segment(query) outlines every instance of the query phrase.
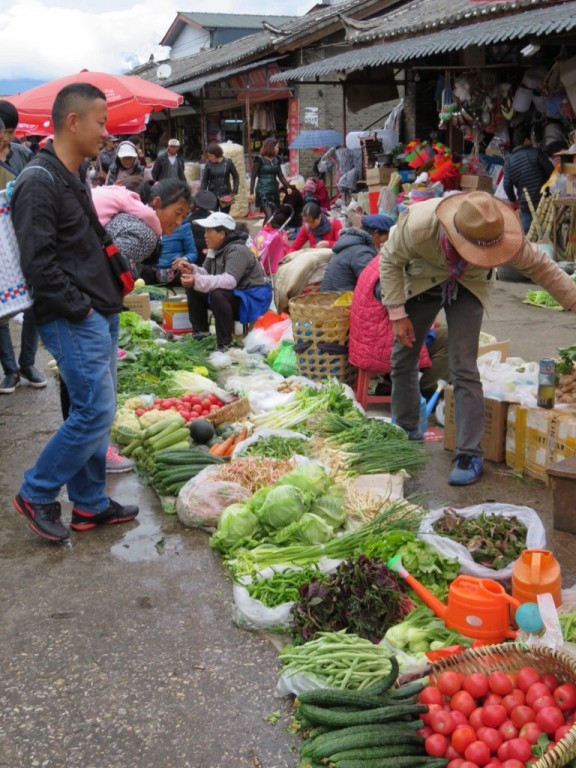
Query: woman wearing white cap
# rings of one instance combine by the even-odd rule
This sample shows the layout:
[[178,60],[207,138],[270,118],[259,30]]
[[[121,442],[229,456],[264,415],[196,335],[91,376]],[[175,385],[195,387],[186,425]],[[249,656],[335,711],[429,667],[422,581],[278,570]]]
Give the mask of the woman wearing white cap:
[[392,412],[397,424],[404,428],[410,439],[420,439],[420,398],[418,376],[418,356],[426,335],[440,308],[444,309],[448,327],[448,349],[450,378],[453,383],[456,421],[456,454],[449,480],[451,485],[466,485],[476,482],[483,472],[483,451],[480,445],[484,430],[482,386],[476,362],[483,314],[489,308],[496,267],[508,263],[549,291],[565,309],[576,312],[576,285],[543,251],[525,239],[520,221],[507,205],[485,192],[470,192],[418,203],[400,216],[381,252],[380,261],[382,300],[392,321],[395,341],[392,357]]
[[196,224],[204,227],[206,243],[208,250],[203,267],[181,261],[178,265],[182,272],[181,281],[187,292],[189,316],[195,333],[200,336],[209,334],[208,309],[212,311],[215,321],[217,346],[220,351],[226,349],[232,344],[235,319],[245,324],[253,322],[269,309],[272,297],[272,289],[266,278],[260,262],[246,244],[248,233],[236,229],[236,222],[231,216],[222,212],[215,212],[206,218],[197,220]]
[[110,166],[106,180],[106,185],[111,185],[119,182],[130,176],[140,176],[144,177],[144,169],[138,157],[138,153],[135,145],[129,141],[122,141],[118,146],[115,159]]

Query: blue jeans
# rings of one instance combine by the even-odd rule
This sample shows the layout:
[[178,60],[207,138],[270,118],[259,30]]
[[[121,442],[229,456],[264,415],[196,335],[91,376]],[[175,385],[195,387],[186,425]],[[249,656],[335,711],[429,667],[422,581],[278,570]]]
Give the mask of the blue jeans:
[[110,436],[110,430],[115,414],[116,386],[116,367],[118,332],[118,315],[103,316],[93,310],[90,315],[77,323],[62,318],[39,326],[40,337],[57,362],[60,375],[68,391],[71,405],[69,415],[43,449],[34,467],[25,472],[21,495],[33,503],[45,504],[54,502],[62,486],[66,484],[69,498],[74,504],[86,512],[97,513],[106,509],[110,501],[105,494],[105,458]]
[[[483,456],[483,450],[480,446],[484,428],[484,414],[483,391],[477,364],[478,347],[483,313],[482,303],[470,292],[459,284],[457,297],[444,308],[448,329],[448,356],[449,376],[454,388],[454,395],[456,422],[456,454]],[[392,414],[397,424],[410,431],[416,429],[420,420],[420,396],[418,363],[420,349],[432,324],[441,308],[440,297],[431,293],[424,293],[408,301],[405,307],[414,329],[415,341],[412,348],[405,347],[395,340],[391,360],[392,397],[391,404]]]
[[12,342],[9,324],[8,323],[0,325],[0,364],[5,375],[13,374],[17,374],[20,369],[34,366],[38,343],[38,330],[34,320],[32,309],[30,308],[24,312],[24,316],[21,333],[21,341],[19,358],[17,362]]
[[524,233],[527,234],[531,226],[532,220],[532,214],[529,209],[525,210],[521,209],[520,212],[520,217]]

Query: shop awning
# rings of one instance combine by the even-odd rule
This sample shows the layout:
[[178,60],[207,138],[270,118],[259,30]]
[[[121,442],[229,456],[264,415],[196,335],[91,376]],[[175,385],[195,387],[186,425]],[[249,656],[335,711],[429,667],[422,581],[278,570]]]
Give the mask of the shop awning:
[[270,81],[285,80],[293,81],[341,72],[353,72],[364,68],[390,64],[398,64],[423,57],[465,49],[471,46],[483,46],[521,39],[527,36],[544,38],[551,35],[569,32],[576,28],[576,2],[568,2],[561,5],[544,7],[504,17],[441,31],[430,35],[384,43],[365,48],[353,49],[333,57],[272,76]]
[[[170,86],[170,90],[180,94],[199,90],[208,84],[227,79],[237,74],[251,70],[263,68],[267,65],[278,61],[281,57],[273,57],[264,59],[241,66],[215,72],[208,72],[195,78]],[[277,80],[282,81],[284,77],[278,77]]]

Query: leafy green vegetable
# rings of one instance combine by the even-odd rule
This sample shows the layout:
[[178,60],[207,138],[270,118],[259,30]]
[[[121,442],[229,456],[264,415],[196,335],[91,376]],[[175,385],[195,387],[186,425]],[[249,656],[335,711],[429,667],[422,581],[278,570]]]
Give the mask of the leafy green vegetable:
[[300,464],[297,468],[283,477],[281,481],[282,485],[289,485],[294,486],[306,493],[317,495],[325,493],[333,482],[331,478],[323,467],[319,463],[310,461]]
[[560,360],[556,362],[556,371],[560,374],[568,374],[572,373],[574,365],[576,362],[576,345],[572,345],[570,346],[557,348]]
[[295,642],[306,642],[315,637],[318,632],[344,630],[378,643],[389,628],[401,621],[414,607],[408,595],[404,581],[382,563],[362,556],[356,559],[347,561],[339,565],[335,573],[324,580],[314,579],[300,589],[299,599],[293,609],[293,636]]
[[271,608],[286,602],[295,602],[298,598],[299,589],[302,585],[307,583],[313,578],[324,578],[317,568],[310,567],[299,570],[285,570],[276,572],[269,578],[254,576],[252,582],[246,585],[246,589],[252,598],[261,602],[266,606]]
[[264,438],[260,438],[245,449],[241,454],[245,456],[262,456],[270,458],[290,458],[295,454],[307,456],[308,452],[307,440],[300,438],[284,438],[272,435]]
[[383,638],[393,647],[413,655],[423,653],[429,650],[435,650],[452,645],[460,645],[465,648],[472,644],[472,639],[463,636],[454,630],[448,629],[443,620],[436,616],[431,609],[425,606],[421,606],[411,611],[403,621],[390,628]]
[[528,290],[526,296],[526,300],[530,303],[540,306],[553,308],[562,306],[546,291],[544,290]]
[[268,531],[277,530],[300,520],[307,506],[305,494],[296,487],[283,484],[269,489],[263,503],[259,508],[257,514],[258,522]]
[[210,545],[215,548],[224,553],[232,551],[238,547],[251,541],[258,527],[258,522],[256,517],[245,504],[235,503],[225,508],[219,520],[217,529],[210,539]]
[[316,514],[308,512],[302,515],[297,528],[294,534],[295,539],[305,544],[324,544],[334,537],[334,528]]
[[130,311],[122,311],[119,316],[119,333],[118,346],[122,349],[128,350],[138,346],[140,343],[151,341],[153,337],[149,323],[141,318],[137,313]]
[[333,488],[330,493],[319,496],[312,504],[310,511],[322,518],[334,529],[341,527],[346,521],[346,513],[343,507],[343,494],[341,488]]

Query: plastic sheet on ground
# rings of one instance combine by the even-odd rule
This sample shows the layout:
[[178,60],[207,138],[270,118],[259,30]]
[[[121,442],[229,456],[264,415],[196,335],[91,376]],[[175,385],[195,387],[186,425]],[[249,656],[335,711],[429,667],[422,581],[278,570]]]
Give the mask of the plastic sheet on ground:
[[[427,513],[421,521],[418,536],[448,558],[457,558],[461,564],[461,573],[475,577],[492,579],[498,581],[505,581],[512,578],[513,562],[499,571],[476,563],[466,547],[448,537],[435,534],[433,526],[442,516],[446,507],[441,507]],[[527,530],[525,549],[544,549],[546,544],[545,530],[539,516],[532,508],[502,503],[486,503],[459,509],[453,509],[457,514],[468,519],[473,519],[483,513],[505,517],[515,517],[526,526]]]

